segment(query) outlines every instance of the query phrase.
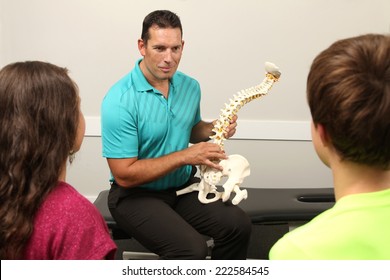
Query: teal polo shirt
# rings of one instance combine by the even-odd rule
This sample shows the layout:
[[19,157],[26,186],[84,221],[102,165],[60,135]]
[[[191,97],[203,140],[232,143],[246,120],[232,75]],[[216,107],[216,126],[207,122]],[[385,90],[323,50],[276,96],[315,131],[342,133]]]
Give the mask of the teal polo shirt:
[[[165,99],[161,92],[152,87],[145,78],[139,66],[141,59],[136,62],[134,69],[113,85],[104,98],[101,107],[101,122],[103,157],[110,158],[136,158],[141,159],[155,158],[188,148],[192,127],[201,120],[200,113],[200,99],[201,93],[199,83],[194,79],[181,72],[177,71],[171,79],[168,99]],[[191,173],[191,166],[184,166],[155,181],[141,186],[147,188],[158,190],[162,190],[182,185],[188,180]]]

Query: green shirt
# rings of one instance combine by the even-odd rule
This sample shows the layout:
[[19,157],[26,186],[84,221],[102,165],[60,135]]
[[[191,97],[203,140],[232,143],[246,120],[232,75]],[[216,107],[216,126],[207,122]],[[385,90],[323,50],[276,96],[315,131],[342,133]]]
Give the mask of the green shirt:
[[271,249],[269,256],[270,259],[331,260],[370,260],[383,259],[390,260],[390,189],[382,191],[349,195],[342,198],[330,209],[324,212],[306,224],[293,230],[280,239]]
[[[102,143],[103,149],[103,156],[107,158],[130,158],[137,157],[141,159],[155,158],[187,148],[193,126],[201,120],[200,113],[200,98],[201,94],[199,83],[194,79],[178,71],[174,75],[170,81],[168,100],[157,90],[150,85],[144,76],[139,66],[140,60],[136,64],[133,70],[111,87],[103,100],[101,110]],[[191,173],[191,166],[182,166],[159,180],[140,186],[152,189],[161,190],[180,186],[188,180]]]

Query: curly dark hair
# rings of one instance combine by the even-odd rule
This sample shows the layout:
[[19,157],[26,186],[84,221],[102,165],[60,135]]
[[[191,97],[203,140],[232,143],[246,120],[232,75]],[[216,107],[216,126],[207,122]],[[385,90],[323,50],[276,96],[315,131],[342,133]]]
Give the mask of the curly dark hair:
[[60,174],[75,143],[79,118],[79,98],[77,86],[68,75],[67,69],[46,62],[32,61],[12,63],[0,70],[0,220],[1,224],[0,237],[0,259],[23,259],[24,249],[32,233],[35,214],[48,193],[57,185]]

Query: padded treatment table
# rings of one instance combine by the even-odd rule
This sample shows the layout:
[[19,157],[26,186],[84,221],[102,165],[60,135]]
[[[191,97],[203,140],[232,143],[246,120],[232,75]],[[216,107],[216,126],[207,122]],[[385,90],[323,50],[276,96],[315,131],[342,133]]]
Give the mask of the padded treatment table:
[[[286,232],[292,228],[292,225],[305,223],[324,211],[332,207],[335,202],[333,188],[243,188],[248,190],[248,198],[240,202],[238,206],[242,208],[251,218],[253,226],[253,230],[248,254],[248,258],[259,258],[266,259],[270,247]],[[117,242],[124,239],[132,239],[128,235],[119,228],[112,217],[108,208],[107,201],[109,190],[101,191],[94,203],[101,213],[105,220],[111,233],[113,239]],[[154,259],[159,257],[149,252],[134,240],[135,245],[131,245],[134,258],[150,258]],[[268,236],[264,236],[264,232],[269,232]],[[262,253],[259,253],[259,248],[261,248]]]
[[[317,215],[333,206],[335,201],[333,188],[245,188],[248,192],[248,198],[240,202],[239,206],[251,217],[252,223],[257,224],[271,222],[308,221]],[[116,224],[109,211],[107,204],[108,190],[103,190],[98,196],[94,203],[100,211],[110,229],[117,229]]]
[[334,192],[333,188],[246,188],[248,192],[248,198],[240,202],[239,205],[251,218],[253,224],[257,224],[279,222],[304,222],[310,220],[322,212],[332,207],[335,203]]

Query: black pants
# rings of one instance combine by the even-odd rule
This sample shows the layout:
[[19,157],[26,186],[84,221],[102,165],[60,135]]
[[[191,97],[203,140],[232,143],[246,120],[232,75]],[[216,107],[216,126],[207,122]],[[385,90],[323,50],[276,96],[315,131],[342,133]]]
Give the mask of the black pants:
[[[153,191],[137,187],[126,189],[119,186],[114,182],[111,187],[108,200],[110,212],[120,228],[133,237],[145,247],[160,256],[161,259],[206,259],[208,249],[203,234],[212,237],[214,241],[214,245],[211,255],[211,259],[246,259],[246,255],[251,231],[251,220],[242,209],[228,202],[224,203],[220,200],[207,204],[202,204],[198,199],[198,191],[182,195],[176,196],[177,189],[165,191]],[[191,178],[182,188],[192,183],[195,178]]]

